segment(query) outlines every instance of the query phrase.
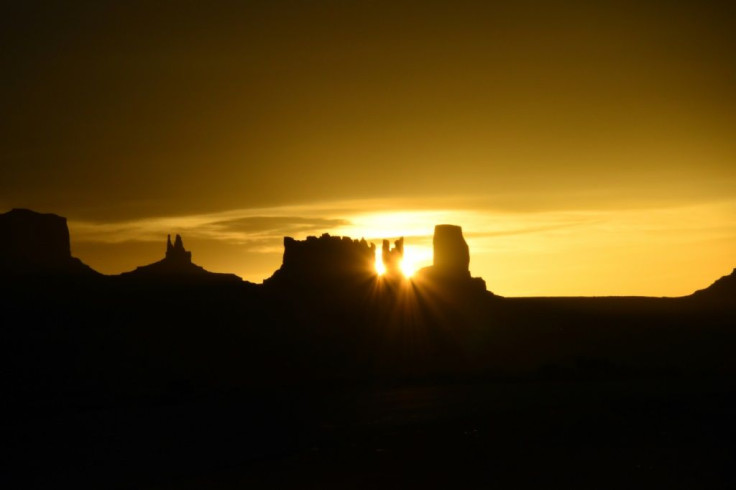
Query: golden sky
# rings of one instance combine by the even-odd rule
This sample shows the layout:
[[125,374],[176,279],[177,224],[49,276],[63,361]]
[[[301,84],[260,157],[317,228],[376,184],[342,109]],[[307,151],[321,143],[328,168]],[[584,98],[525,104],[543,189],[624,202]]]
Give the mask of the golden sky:
[[707,285],[736,265],[736,10],[719,2],[449,2],[417,1],[247,2],[104,2],[90,2],[43,2],[5,7],[0,24],[0,209],[26,207],[69,217],[74,254],[102,272],[120,272],[161,258],[167,233],[181,233],[197,264],[216,271],[231,271],[256,282],[268,276],[280,264],[281,236],[329,233],[374,239],[406,235],[408,252],[426,262],[434,223],[461,224],[471,247],[471,272],[484,277],[492,291],[506,295],[619,294],[682,295]]

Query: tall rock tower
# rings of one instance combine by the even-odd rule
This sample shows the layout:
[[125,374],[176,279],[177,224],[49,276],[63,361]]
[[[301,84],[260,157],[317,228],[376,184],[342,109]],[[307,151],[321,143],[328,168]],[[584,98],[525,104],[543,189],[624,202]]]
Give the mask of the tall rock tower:
[[388,278],[401,276],[400,266],[404,253],[404,238],[402,237],[394,242],[394,247],[391,248],[389,240],[383,240],[382,247],[382,261],[384,265],[386,277]]
[[433,240],[433,265],[435,272],[441,275],[456,277],[470,277],[469,264],[470,259],[469,248],[463,237],[462,230],[460,226],[446,224],[435,225]]
[[442,295],[445,299],[452,298],[459,300],[478,294],[493,294],[487,292],[485,282],[481,277],[471,277],[469,269],[470,256],[468,245],[465,240],[460,226],[445,224],[435,226],[433,241],[433,265],[419,270],[415,275],[417,285],[421,286],[430,283],[434,286],[427,290],[436,291],[443,291]]
[[178,233],[175,238],[175,242],[172,246],[170,234],[167,238],[167,244],[165,260],[178,263],[187,264],[191,263],[191,252],[185,250],[181,237]]

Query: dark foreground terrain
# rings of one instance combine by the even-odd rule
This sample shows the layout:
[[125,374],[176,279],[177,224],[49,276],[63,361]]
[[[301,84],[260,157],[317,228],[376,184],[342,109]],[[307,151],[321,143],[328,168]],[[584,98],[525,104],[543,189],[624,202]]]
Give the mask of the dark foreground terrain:
[[51,488],[61,483],[102,488],[465,488],[732,488],[736,480],[733,469],[736,401],[731,383],[720,380],[689,382],[664,380],[596,382],[506,382],[382,388],[361,387],[319,392],[253,393],[214,399],[55,411],[26,416],[4,428],[5,438],[12,443],[13,456],[5,462],[32,488]]
[[551,488],[732,488],[736,481],[736,398],[733,349],[736,339],[733,303],[721,298],[614,298],[504,299],[487,294],[429,301],[414,287],[370,283],[334,290],[313,287],[301,295],[249,285],[192,285],[50,280],[5,288],[2,295],[5,404],[10,409],[1,424],[5,448],[3,476],[13,480],[13,488],[53,488],[63,484],[99,488]]

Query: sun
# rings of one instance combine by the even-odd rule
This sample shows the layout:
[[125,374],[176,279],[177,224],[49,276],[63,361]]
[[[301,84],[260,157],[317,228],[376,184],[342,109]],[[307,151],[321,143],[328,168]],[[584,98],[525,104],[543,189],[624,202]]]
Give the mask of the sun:
[[[405,247],[403,257],[399,264],[399,269],[402,275],[407,278],[410,278],[423,266],[431,264],[431,250],[426,250],[422,247]],[[374,265],[377,275],[382,276],[387,272],[382,256],[382,249],[376,248]]]
[[375,253],[375,267],[376,273],[380,276],[386,273],[386,269],[382,259],[382,253],[381,249],[377,247]]
[[405,277],[410,278],[420,269],[424,267],[432,264],[433,254],[432,247],[425,244],[414,244],[404,247],[404,254],[400,266],[401,271]]
[[408,278],[412,277],[418,268],[418,263],[417,265],[416,258],[411,254],[407,254],[405,250],[404,256],[400,264],[400,268],[404,276]]

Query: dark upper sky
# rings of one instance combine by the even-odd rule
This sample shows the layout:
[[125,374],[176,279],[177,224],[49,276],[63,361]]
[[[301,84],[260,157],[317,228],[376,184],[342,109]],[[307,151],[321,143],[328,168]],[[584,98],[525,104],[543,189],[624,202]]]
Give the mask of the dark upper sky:
[[704,2],[466,2],[460,1],[206,2],[17,2],[3,7],[0,24],[0,207],[30,207],[86,220],[111,221],[349,199],[413,197],[431,207],[434,198],[481,197],[488,209],[524,210],[625,208],[653,203],[687,203],[733,199],[736,195],[736,19],[734,7]]
[[3,10],[0,107],[1,196],[4,205],[27,204],[105,218],[297,202],[316,198],[489,193],[496,191],[566,191],[602,185],[621,189],[626,197],[680,190],[687,194],[732,192],[722,182],[735,179],[736,57],[734,9],[702,3],[544,2],[397,2],[202,2],[88,2],[20,2]]

